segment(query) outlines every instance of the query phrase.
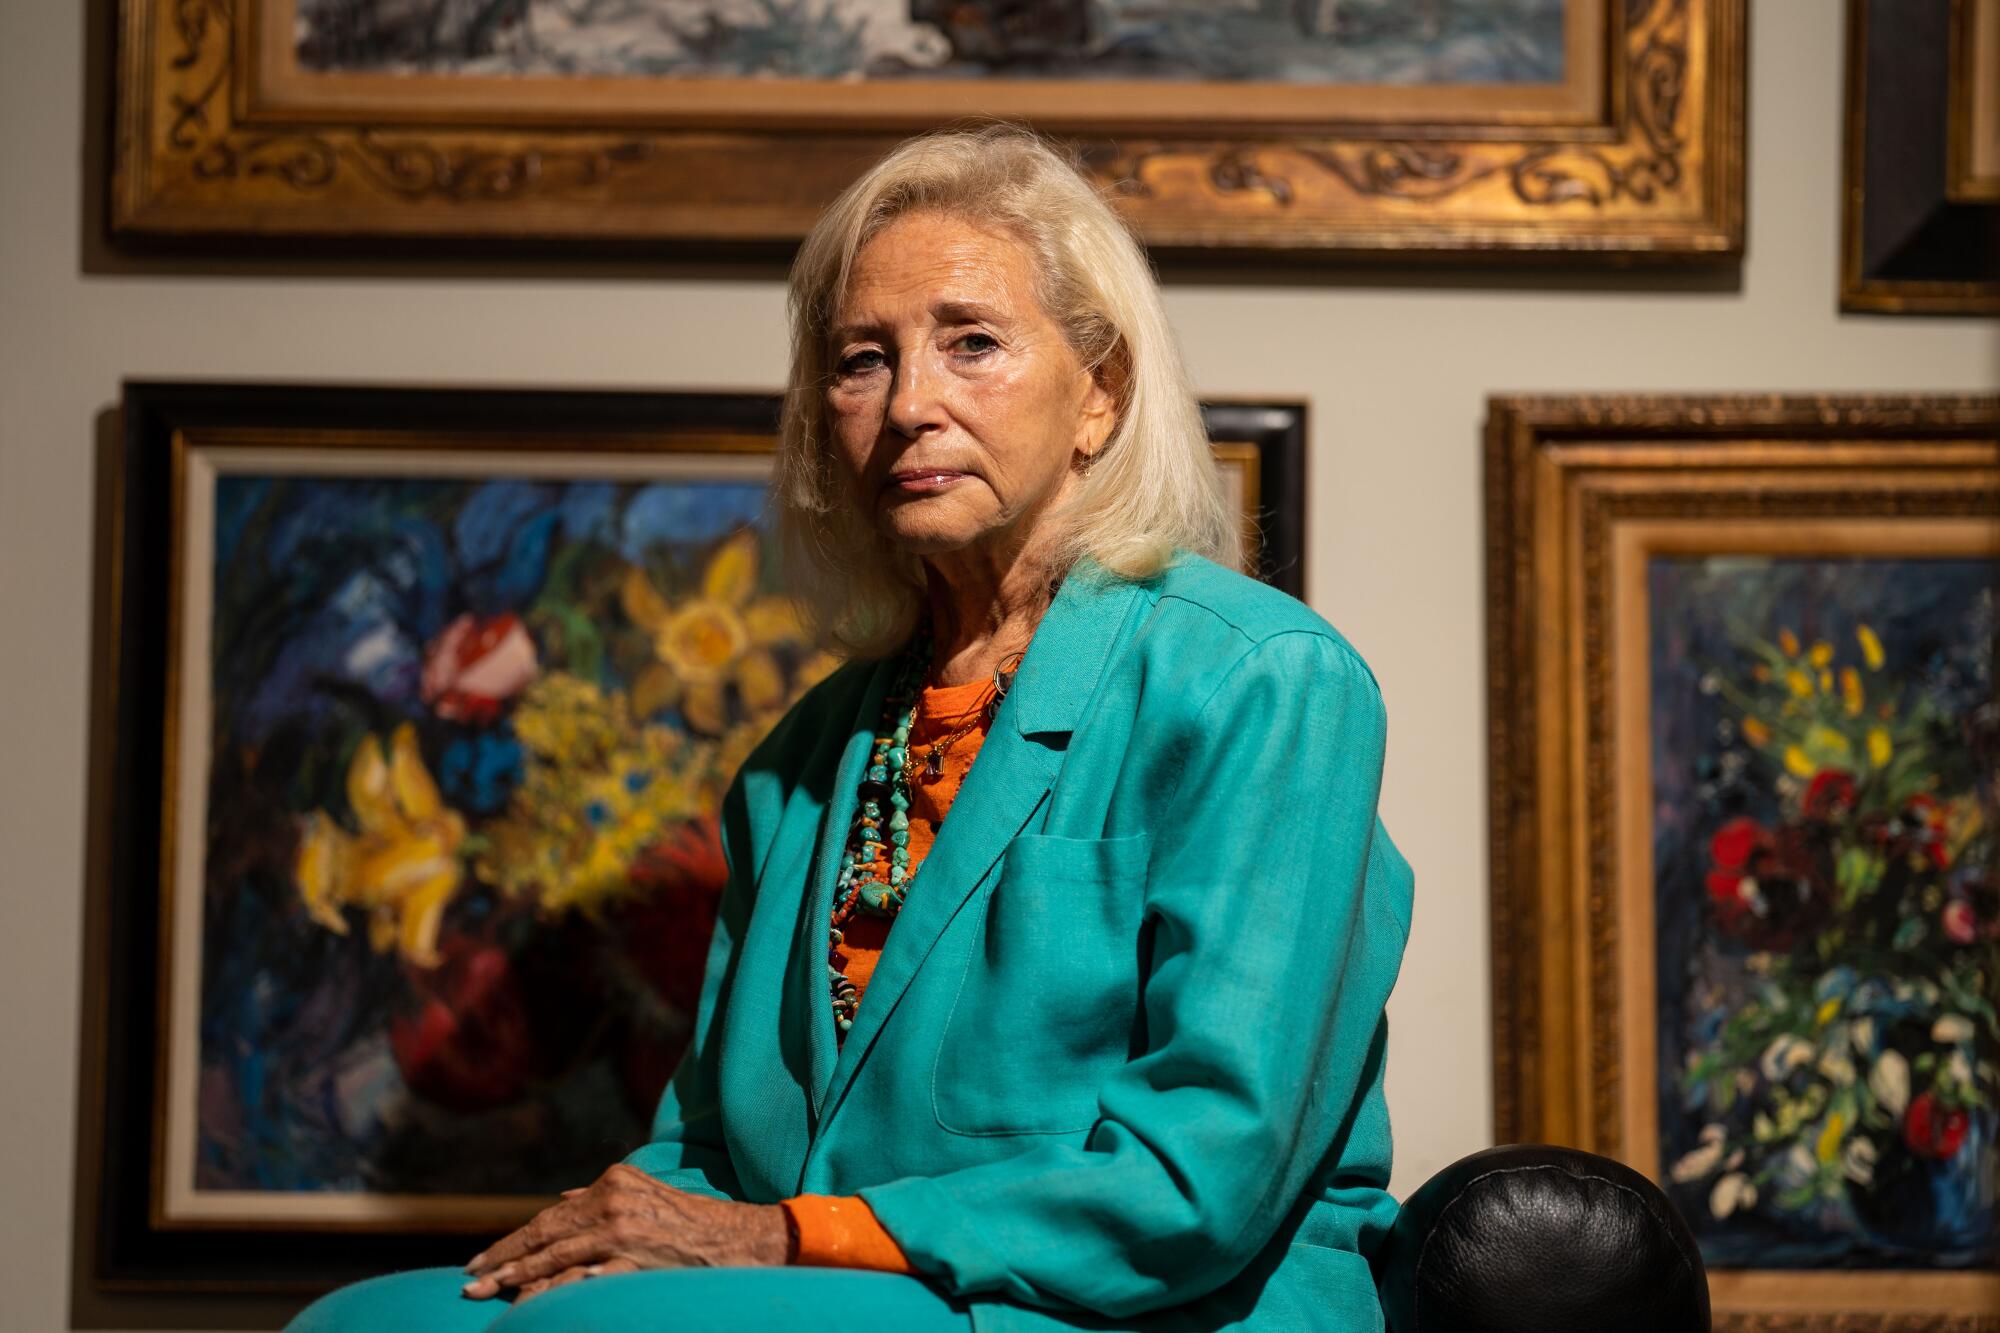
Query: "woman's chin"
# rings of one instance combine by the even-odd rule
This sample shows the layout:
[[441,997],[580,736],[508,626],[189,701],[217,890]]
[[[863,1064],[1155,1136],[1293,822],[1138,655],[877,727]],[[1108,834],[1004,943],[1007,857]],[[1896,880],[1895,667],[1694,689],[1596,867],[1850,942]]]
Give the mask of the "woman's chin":
[[887,506],[881,518],[881,528],[888,540],[901,550],[916,556],[931,556],[960,550],[977,542],[986,529],[962,513],[952,511],[957,507],[931,502],[905,502]]

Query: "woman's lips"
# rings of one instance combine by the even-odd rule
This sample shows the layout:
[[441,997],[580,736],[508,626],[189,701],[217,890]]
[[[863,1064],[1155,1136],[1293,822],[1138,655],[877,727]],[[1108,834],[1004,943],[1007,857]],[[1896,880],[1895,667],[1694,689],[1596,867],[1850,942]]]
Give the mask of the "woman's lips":
[[890,480],[892,488],[905,493],[922,493],[943,490],[965,478],[969,474],[945,469],[927,469],[915,471],[893,473]]

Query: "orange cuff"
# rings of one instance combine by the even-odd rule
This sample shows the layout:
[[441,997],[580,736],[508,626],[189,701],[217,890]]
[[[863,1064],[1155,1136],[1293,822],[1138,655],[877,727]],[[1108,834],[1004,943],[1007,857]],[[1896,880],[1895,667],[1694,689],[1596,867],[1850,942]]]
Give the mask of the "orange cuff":
[[798,1238],[796,1265],[875,1270],[912,1275],[917,1272],[894,1239],[884,1230],[864,1200],[857,1196],[803,1195],[781,1201],[795,1225]]

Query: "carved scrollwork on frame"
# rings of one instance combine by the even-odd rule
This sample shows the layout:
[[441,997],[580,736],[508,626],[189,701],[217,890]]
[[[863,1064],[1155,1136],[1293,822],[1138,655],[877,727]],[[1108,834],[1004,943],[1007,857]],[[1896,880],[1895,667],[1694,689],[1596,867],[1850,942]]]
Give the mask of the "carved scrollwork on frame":
[[432,199],[463,203],[589,195],[619,170],[644,161],[651,151],[644,141],[561,140],[514,145],[458,144],[436,137],[398,136],[367,129],[335,131],[244,126],[232,122],[230,106],[233,81],[242,74],[238,40],[243,27],[234,6],[259,0],[168,0],[171,38],[157,71],[165,131],[150,174],[224,189],[232,182],[269,182],[301,197],[346,186],[409,202]]
[[[291,67],[271,29],[290,13],[283,0],[121,0],[120,114],[113,215],[118,234],[158,238],[256,234],[726,241],[794,241],[853,174],[904,136],[937,123],[928,114],[891,109],[865,81],[839,91],[843,111],[788,120],[647,109],[645,79],[615,81],[556,111],[469,109],[452,74],[401,75],[362,94]],[[1605,33],[1610,66],[1576,74],[1577,84],[1521,86],[1581,99],[1561,114],[1506,102],[1384,130],[1330,119],[1221,125],[1182,121],[1168,134],[1136,112],[1009,113],[1068,139],[1154,247],[1211,251],[1276,250],[1347,257],[1518,249],[1675,258],[1728,256],[1741,251],[1743,0],[1575,0]],[[1051,83],[1014,86],[1031,106],[1059,96]],[[1601,106],[1581,89],[1602,74]],[[787,95],[780,80],[766,82],[776,106]]]
[[1097,164],[1098,175],[1127,196],[1176,202],[1172,187],[1158,183],[1184,178],[1190,161],[1203,163],[1202,175],[1218,200],[1251,194],[1308,230],[1319,224],[1305,204],[1320,194],[1303,172],[1334,182],[1356,200],[1422,205],[1450,201],[1482,188],[1505,190],[1498,217],[1483,221],[1526,226],[1580,208],[1601,217],[1620,212],[1639,222],[1648,212],[1689,208],[1703,183],[1698,177],[1704,154],[1734,155],[1740,173],[1740,142],[1713,135],[1716,110],[1691,94],[1727,88],[1726,62],[1714,58],[1741,32],[1732,33],[1726,10],[1707,7],[1705,38],[1697,42],[1696,0],[1636,0],[1628,6],[1623,105],[1615,140],[1524,138],[1515,142],[1301,138],[1281,143],[1135,144]]

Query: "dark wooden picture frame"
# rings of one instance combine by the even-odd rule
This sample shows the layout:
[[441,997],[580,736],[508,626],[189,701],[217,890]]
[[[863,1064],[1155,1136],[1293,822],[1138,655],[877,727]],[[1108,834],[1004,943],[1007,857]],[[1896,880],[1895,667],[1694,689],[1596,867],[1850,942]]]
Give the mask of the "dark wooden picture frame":
[[[1658,969],[1671,939],[1661,921],[1699,920],[1702,876],[1664,886],[1654,875],[1663,827],[1688,844],[1698,819],[1664,823],[1655,735],[1662,706],[1650,673],[1662,650],[1648,621],[1655,558],[1960,559],[1982,566],[2000,553],[2000,397],[1499,397],[1490,401],[1486,443],[1491,951],[1497,1140],[1565,1143],[1618,1158],[1681,1192],[1683,1209],[1709,1205],[1708,1181],[1663,1151],[1661,996],[1672,988]],[[1973,1269],[1759,1267],[1710,1256],[1716,1327],[1726,1333],[1809,1333],[1835,1327],[1855,1333],[1989,1333],[2000,1328],[2000,1276]],[[1852,637],[1795,623],[1805,639],[1826,633],[1827,682],[1855,655]]]
[[650,79],[597,79],[501,94],[446,77],[398,76],[333,84],[287,65],[283,0],[121,0],[111,229],[130,242],[478,239],[509,243],[591,242],[596,249],[693,245],[790,246],[863,166],[915,131],[997,114],[1072,140],[1152,248],[1212,254],[1282,252],[1321,257],[1468,256],[1512,251],[1606,262],[1728,259],[1743,247],[1743,0],[1572,0],[1564,85],[1439,85],[1428,101],[1396,86],[1193,85],[1138,114],[1119,90],[1171,87],[966,79],[927,99],[882,82],[787,89],[766,80],[713,80],[714,92],[694,101]]
[[[128,382],[123,399],[121,456],[108,488],[108,525],[100,535],[103,716],[94,823],[106,842],[102,903],[92,909],[86,975],[105,979],[84,1048],[79,1280],[100,1293],[168,1296],[210,1293],[303,1298],[361,1276],[419,1265],[455,1264],[513,1221],[499,1215],[522,1201],[492,1198],[476,1209],[399,1194],[366,1216],[329,1210],[296,1194],[243,1211],[238,1194],[175,1204],[164,1178],[193,1110],[175,1111],[175,1035],[188,1021],[188,978],[208,979],[211,960],[190,948],[176,883],[203,874],[213,823],[176,812],[194,753],[179,672],[188,617],[183,592],[203,571],[177,569],[202,506],[188,507],[195,454],[249,450],[254,470],[283,450],[305,458],[300,475],[378,475],[427,477],[421,458],[457,449],[461,476],[514,475],[497,464],[513,456],[560,478],[563,458],[635,457],[688,450],[710,457],[772,450],[780,405],[777,394],[557,391]],[[1302,592],[1305,409],[1297,403],[1231,402],[1203,406],[1219,457],[1244,508],[1246,561],[1287,591]],[[191,861],[175,840],[203,842]]]
[[1845,310],[1886,313],[1981,314],[2000,312],[2000,201],[1953,192],[1954,162],[1966,152],[1964,120],[1973,101],[1965,82],[1972,62],[1965,48],[1978,0],[1849,0],[1840,301]]

